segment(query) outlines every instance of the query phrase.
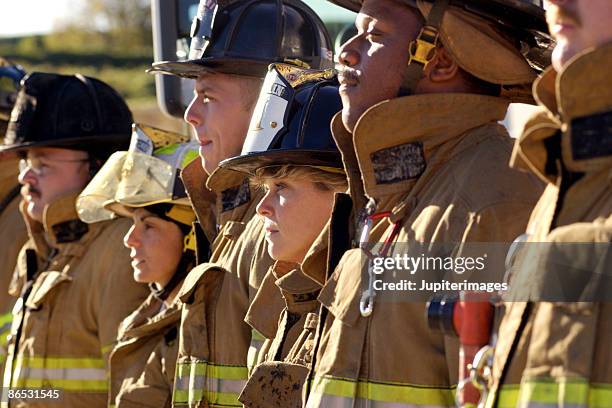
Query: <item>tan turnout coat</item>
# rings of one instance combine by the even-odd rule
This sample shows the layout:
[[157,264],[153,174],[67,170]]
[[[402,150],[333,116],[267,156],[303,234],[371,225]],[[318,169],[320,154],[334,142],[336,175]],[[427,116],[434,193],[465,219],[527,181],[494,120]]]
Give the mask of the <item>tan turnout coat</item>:
[[[78,220],[75,207],[76,195],[70,195],[57,200],[44,209],[44,223],[35,222],[24,214],[30,238],[21,251],[11,288],[12,295],[21,297],[16,306],[8,346],[8,354],[3,383],[3,387],[59,389],[62,405],[74,407],[106,407],[108,398],[108,354],[116,340],[119,323],[143,301],[148,291],[148,287],[134,283],[128,250],[123,246],[123,237],[129,228],[130,220],[122,219],[87,225]],[[25,407],[45,406],[49,400],[10,400],[10,406]],[[28,282],[28,275],[34,278]]]
[[[559,74],[550,68],[534,85],[534,94],[542,109],[528,123],[522,136],[515,146],[513,165],[528,168],[548,184],[532,214],[527,232],[532,243],[555,242],[560,251],[557,257],[573,247],[566,243],[592,243],[578,247],[577,253],[562,257],[573,261],[570,269],[566,263],[552,270],[520,268],[515,272],[511,282],[526,293],[532,287],[536,296],[540,288],[558,283],[561,277],[572,271],[580,271],[588,282],[596,283],[597,273],[605,272],[609,283],[612,261],[609,245],[612,239],[612,135],[610,128],[612,113],[612,98],[609,68],[612,64],[612,44],[577,55]],[[507,303],[496,346],[488,406],[548,406],[610,406],[612,399],[612,305],[609,297],[586,300],[605,300],[609,302],[568,302],[575,299],[554,298],[549,301],[520,301]],[[596,243],[607,245],[608,257],[597,266],[605,271],[593,271],[593,259],[597,259]],[[572,173],[584,173],[578,180],[568,186],[562,180]],[[558,172],[563,166],[567,172]]]
[[[507,164],[512,150],[512,142],[506,130],[498,122],[504,118],[508,104],[506,99],[470,94],[429,94],[399,98],[379,103],[366,111],[357,123],[353,135],[345,131],[338,114],[333,123],[333,134],[342,153],[355,211],[363,208],[367,199],[377,200],[376,213],[391,211],[390,215],[377,220],[368,238],[370,244],[384,241],[391,233],[392,223],[400,223],[401,227],[388,254],[419,256],[416,243],[510,242],[524,230],[530,212],[541,191],[539,182],[528,175],[509,168]],[[457,383],[458,345],[456,340],[432,332],[427,326],[424,303],[410,300],[410,294],[406,294],[405,301],[381,301],[379,292],[370,317],[361,316],[359,306],[362,294],[367,285],[367,277],[362,271],[367,256],[358,248],[345,252],[318,298],[328,311],[320,338],[307,407],[363,407],[454,406],[454,387]]]

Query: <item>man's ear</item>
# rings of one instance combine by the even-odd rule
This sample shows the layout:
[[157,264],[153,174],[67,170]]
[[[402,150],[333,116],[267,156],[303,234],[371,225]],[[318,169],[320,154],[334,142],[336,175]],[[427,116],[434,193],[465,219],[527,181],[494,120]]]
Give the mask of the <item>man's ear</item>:
[[459,67],[456,61],[446,50],[443,46],[437,46],[434,57],[427,65],[424,74],[432,83],[441,83],[449,81],[459,74]]

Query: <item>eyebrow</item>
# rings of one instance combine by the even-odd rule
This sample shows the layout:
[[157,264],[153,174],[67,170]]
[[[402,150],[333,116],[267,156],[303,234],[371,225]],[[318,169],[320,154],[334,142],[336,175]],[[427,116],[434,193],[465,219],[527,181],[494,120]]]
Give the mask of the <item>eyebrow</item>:
[[132,214],[137,217],[138,220],[140,221],[144,221],[148,218],[152,218],[151,217],[155,218],[156,216],[156,215],[149,213],[142,215],[142,216],[137,213],[134,211]]
[[197,92],[204,93],[209,91],[213,88],[211,86],[207,85],[196,85],[194,90]]

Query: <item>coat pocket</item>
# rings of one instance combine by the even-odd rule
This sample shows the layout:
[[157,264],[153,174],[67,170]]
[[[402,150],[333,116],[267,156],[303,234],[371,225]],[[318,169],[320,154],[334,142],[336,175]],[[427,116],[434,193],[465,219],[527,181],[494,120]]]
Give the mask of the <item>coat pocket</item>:
[[291,408],[298,408],[302,407],[302,396],[304,384],[307,378],[309,371],[307,367],[300,365],[281,362],[265,362],[256,367],[239,397],[239,401],[243,403],[246,408],[274,408],[278,407]]

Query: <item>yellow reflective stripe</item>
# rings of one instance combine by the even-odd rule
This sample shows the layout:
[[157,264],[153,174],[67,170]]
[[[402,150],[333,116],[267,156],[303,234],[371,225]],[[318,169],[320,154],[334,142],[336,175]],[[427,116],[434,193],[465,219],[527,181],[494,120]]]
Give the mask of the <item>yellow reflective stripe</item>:
[[173,405],[192,405],[204,400],[213,405],[232,406],[241,407],[238,398],[242,389],[246,383],[247,375],[248,377],[247,368],[243,366],[231,366],[211,364],[205,361],[189,362],[177,363],[175,381],[173,395]]
[[603,384],[595,383],[590,385],[589,398],[589,407],[612,407],[612,384]]
[[247,368],[244,366],[231,366],[217,365],[206,362],[198,362],[194,363],[181,363],[181,366],[188,366],[193,369],[193,374],[197,376],[205,376],[218,379],[239,380],[248,378]]
[[[497,408],[516,408],[516,402],[518,401],[519,391],[519,385],[507,385],[500,389],[497,393],[498,397],[497,400]],[[488,396],[486,406],[488,408],[492,407],[495,399],[495,394],[491,392]]]
[[6,314],[0,315],[0,348],[6,346],[7,342],[7,336],[9,335],[11,327],[12,319],[12,313],[8,313]]
[[253,329],[251,335],[251,340],[249,348],[247,355],[247,366],[249,375],[251,374],[256,365],[263,345],[266,339],[263,335],[258,332],[257,330]]
[[13,373],[12,386],[22,388],[39,388],[43,387],[50,388],[59,388],[69,391],[94,392],[107,390],[108,383],[104,360],[99,358],[72,358],[50,357],[46,358],[40,357],[26,357],[21,355],[16,358]]
[[100,358],[74,358],[70,357],[66,358],[60,357],[28,357],[20,355],[17,359],[18,363],[24,366],[32,368],[49,368],[54,369],[58,368],[62,369],[67,368],[98,368],[105,369],[105,361]]
[[[522,385],[504,385],[498,392],[497,408],[513,408],[520,406],[536,405],[540,407],[546,405],[555,406],[565,406],[612,407],[612,384],[588,384],[585,380],[575,379],[559,378],[561,379],[543,379],[523,381]],[[490,395],[487,402],[487,406],[492,406],[494,396]]]
[[330,395],[338,397],[354,399],[364,399],[372,401],[379,401],[384,402],[439,406],[455,406],[454,394],[455,386],[443,387],[437,387],[422,385],[399,383],[387,383],[368,381],[359,381],[357,382],[347,379],[325,376],[323,377],[315,377],[311,393],[321,395]]
[[524,405],[534,403],[541,405],[559,406],[564,405],[598,407],[612,407],[612,384],[594,384],[590,385],[586,380],[581,378],[571,379],[566,378],[552,379],[548,379],[526,380],[521,383],[518,399],[519,405]]

